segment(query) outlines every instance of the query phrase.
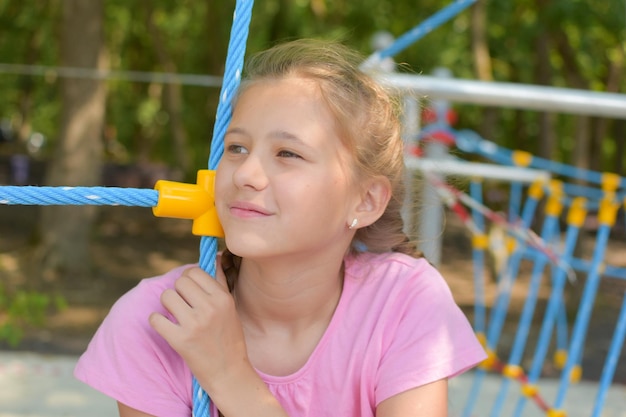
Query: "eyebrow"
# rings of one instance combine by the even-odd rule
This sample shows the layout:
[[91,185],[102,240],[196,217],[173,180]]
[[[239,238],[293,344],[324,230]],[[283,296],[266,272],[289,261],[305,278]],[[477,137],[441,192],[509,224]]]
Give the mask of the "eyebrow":
[[[287,131],[283,130],[276,130],[270,132],[268,136],[272,139],[283,139],[297,142],[307,147],[311,146],[306,143],[298,136]],[[242,128],[236,127],[232,127],[227,130],[226,134],[238,134],[249,137],[252,135],[248,131]]]

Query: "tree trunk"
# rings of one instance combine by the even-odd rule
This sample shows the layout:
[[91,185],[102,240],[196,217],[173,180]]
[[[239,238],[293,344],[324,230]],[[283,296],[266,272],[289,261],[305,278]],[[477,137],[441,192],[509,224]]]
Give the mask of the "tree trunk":
[[[548,112],[541,112],[539,114],[538,155],[539,156],[546,159],[552,159],[557,144],[555,132],[555,114]],[[537,52],[535,70],[535,79],[537,84],[548,86],[552,84],[552,68],[550,64],[549,37],[545,30],[541,30],[535,42]]]
[[613,125],[612,133],[615,141],[616,145],[613,164],[614,168],[613,167],[614,172],[622,176],[626,175],[626,120],[616,120]]
[[[180,84],[170,83],[164,84],[164,95],[163,100],[169,116],[169,125],[172,138],[172,143],[178,180],[189,174],[191,169],[191,159],[187,137],[187,133],[183,121],[183,106],[182,89]],[[176,64],[167,50],[160,31],[154,21],[153,7],[151,2],[147,2],[147,27],[152,39],[152,43],[161,66],[165,72],[172,73],[178,72]]]
[[[46,176],[46,182],[52,186],[69,185],[93,186],[100,183],[103,147],[101,138],[105,111],[106,94],[103,82],[95,80],[63,78],[61,82],[62,114],[61,126],[54,156]],[[43,286],[62,286],[66,288],[87,286],[91,277],[90,244],[90,234],[96,207],[88,206],[49,206],[42,210],[40,229],[41,240],[37,249],[37,256],[42,273]],[[64,0],[63,5],[63,15],[61,31],[61,65],[70,67],[103,68],[105,59],[103,36],[103,0]]]
[[[484,0],[479,0],[472,6],[471,13],[471,43],[475,73],[478,79],[482,81],[493,81],[493,75],[490,52],[486,34],[487,26],[487,16],[485,2]],[[497,126],[498,113],[498,109],[494,107],[484,107],[479,130],[481,135],[489,140],[494,140],[495,132],[495,126]]]
[[[554,37],[556,47],[563,60],[564,76],[570,86],[574,88],[589,90],[589,83],[584,77],[580,69],[575,50],[573,49],[565,32],[560,28],[555,30]],[[591,135],[590,116],[580,115],[575,118],[575,131],[573,136],[575,140],[573,150],[573,156],[571,164],[578,168],[589,169],[591,164],[590,157]]]
[[[604,118],[595,118],[592,133],[592,142],[593,146],[591,150],[591,168],[598,171],[612,171],[615,169],[609,166],[608,161],[605,161],[602,142],[609,139],[609,125],[610,119]],[[607,63],[608,68],[606,80],[606,91],[616,93],[620,91],[624,76],[624,59],[625,61],[624,51],[621,47],[616,47],[611,53],[607,53],[610,57]],[[617,148],[617,138],[613,137],[614,144]]]

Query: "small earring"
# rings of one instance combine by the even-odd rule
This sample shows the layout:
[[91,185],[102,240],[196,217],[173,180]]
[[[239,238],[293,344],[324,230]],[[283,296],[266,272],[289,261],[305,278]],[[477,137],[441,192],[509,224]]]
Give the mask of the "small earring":
[[354,218],[350,225],[348,227],[349,229],[353,229],[357,226],[358,222],[358,219],[356,218]]

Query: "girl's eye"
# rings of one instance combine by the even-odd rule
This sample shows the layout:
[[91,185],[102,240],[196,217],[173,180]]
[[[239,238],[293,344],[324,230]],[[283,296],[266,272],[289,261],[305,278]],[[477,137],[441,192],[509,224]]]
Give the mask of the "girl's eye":
[[299,158],[301,159],[300,155],[297,154],[286,150],[282,150],[278,152],[277,156],[285,158]]
[[241,145],[233,144],[229,145],[228,145],[227,149],[229,153],[234,154],[245,154],[247,153],[247,149]]

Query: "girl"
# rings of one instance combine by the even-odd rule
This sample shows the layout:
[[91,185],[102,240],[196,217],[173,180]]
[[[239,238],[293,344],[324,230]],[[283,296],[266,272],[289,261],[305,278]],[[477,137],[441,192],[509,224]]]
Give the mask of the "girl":
[[484,360],[484,353],[441,276],[417,252],[404,234],[400,211],[404,196],[403,150],[396,108],[387,92],[357,68],[361,58],[342,46],[319,41],[302,40],[277,46],[251,59],[234,106],[233,117],[223,143],[225,152],[216,173],[216,207],[225,232],[226,251],[219,258],[216,280],[197,267],[184,266],[157,278],[144,280],[115,304],[77,365],[76,377],[118,400],[120,416],[191,416],[191,382],[193,374],[212,400],[212,415],[237,416],[447,417],[447,379]]

